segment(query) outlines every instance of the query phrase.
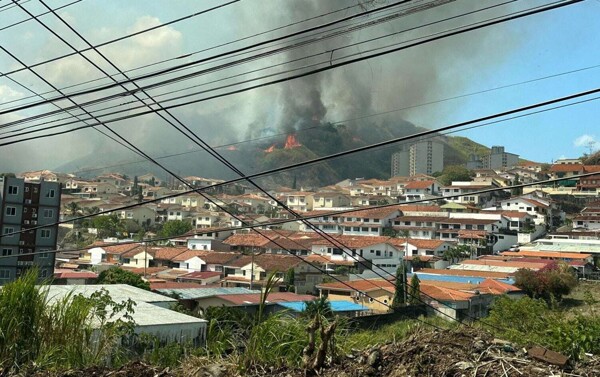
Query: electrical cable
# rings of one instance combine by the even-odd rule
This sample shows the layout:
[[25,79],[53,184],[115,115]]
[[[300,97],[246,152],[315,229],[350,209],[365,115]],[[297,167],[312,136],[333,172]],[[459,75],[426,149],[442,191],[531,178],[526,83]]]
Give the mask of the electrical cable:
[[[19,21],[9,25],[2,27],[0,27],[0,31],[2,31],[18,25],[26,22],[33,19],[34,18],[27,18],[27,19]],[[53,9],[56,10],[60,10],[80,2],[84,0],[76,0],[61,6]],[[44,12],[39,14],[35,17],[39,17],[47,14],[50,12]],[[49,91],[51,92],[39,93],[43,95],[55,92],[53,91]],[[0,73],[0,77],[2,77],[6,75]],[[25,97],[28,98],[32,98],[36,96],[32,96],[30,97]],[[15,6],[14,3],[13,6]]]
[[[288,81],[325,71],[342,66],[374,57],[380,56],[417,45],[463,33],[484,27],[512,20],[541,12],[555,9],[582,1],[583,0],[570,0],[570,1],[536,10],[523,13],[503,19],[490,22],[451,33],[445,35],[427,39],[423,41],[405,46],[400,47],[390,50],[350,60],[307,72],[279,79],[229,92],[224,93],[199,99],[163,107],[166,109],[170,109],[188,105],[243,92],[266,86]],[[156,110],[137,113],[127,116],[119,117],[104,121],[104,123],[114,122],[155,112]],[[49,134],[41,136],[43,137],[54,136],[85,128],[87,127],[80,127],[67,131],[56,132]],[[22,140],[19,140],[9,143],[0,144],[0,146],[4,145],[8,145],[20,142]],[[33,138],[27,138],[22,141],[30,140]]]

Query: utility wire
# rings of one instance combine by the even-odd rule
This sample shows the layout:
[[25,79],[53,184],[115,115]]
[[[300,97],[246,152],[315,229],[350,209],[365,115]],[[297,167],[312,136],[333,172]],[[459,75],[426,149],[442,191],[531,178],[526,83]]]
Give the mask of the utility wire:
[[[218,160],[235,172],[244,178],[244,174],[240,171],[228,161],[211,148],[200,138],[196,135],[171,114],[168,114],[189,132],[194,136],[194,138],[188,137],[189,139],[193,141],[197,140],[197,144],[204,148],[209,153]],[[285,209],[291,214],[297,218],[301,216],[295,212],[250,179],[246,180],[257,189],[261,191]],[[338,241],[322,231],[307,221],[304,221],[306,226],[310,228],[325,239],[337,244],[343,248],[348,248],[347,246],[342,244]],[[89,42],[63,19],[54,12],[52,13],[80,38],[90,46]],[[94,47],[94,50],[116,69],[122,74],[124,74],[114,64],[96,49]],[[366,264],[356,258],[350,256],[364,267],[369,268]],[[146,95],[159,106],[161,105],[146,93],[142,92]],[[50,9],[44,2],[43,0],[39,0],[46,8]],[[169,123],[179,130],[179,128],[170,122]],[[207,200],[208,196],[203,195]],[[274,232],[281,236],[277,231]],[[221,207],[223,209],[228,212],[225,208]],[[383,278],[379,273],[378,275]],[[180,179],[184,183],[186,182]],[[272,238],[270,241],[274,241]],[[217,204],[213,201],[214,204]],[[365,279],[363,280],[370,281]]]
[[[275,42],[311,32],[317,30],[324,28],[359,17],[365,16],[369,14],[377,12],[401,5],[410,1],[410,0],[401,1],[346,17],[327,23],[271,39],[233,50],[190,62],[185,63],[168,68],[149,74],[140,75],[134,78],[135,81],[142,80],[166,73],[189,66],[223,57],[248,50]],[[124,80],[119,82],[92,89],[77,92],[69,94],[69,96],[78,96],[97,92],[116,87],[120,84],[125,84],[131,81]],[[11,112],[38,106],[45,103],[39,102],[11,109]],[[59,100],[63,97],[50,98],[49,101]],[[16,72],[14,70],[5,74],[11,74]],[[1,116],[5,112],[0,112]]]
[[[33,19],[33,17],[28,18],[6,26],[0,28],[0,31],[2,31],[18,25],[26,22]],[[60,10],[80,2],[84,0],[76,0],[72,2],[71,2],[59,7],[53,9],[56,10],[54,11]],[[35,17],[39,17],[47,14],[51,12],[44,12],[39,14]],[[41,95],[45,95],[50,93],[54,93],[54,91],[49,91],[51,92],[40,93]],[[0,77],[6,76],[6,74],[4,74],[0,73]],[[29,97],[24,97],[27,98],[34,98],[37,96],[31,96]],[[19,100],[23,100],[25,98],[23,98]],[[14,3],[13,6],[15,6]]]
[[[276,31],[324,17],[360,6],[360,4],[356,4],[350,6],[298,21],[297,21],[265,31],[241,38],[217,45],[205,49],[199,50],[156,62],[144,65],[124,71],[124,72],[128,73],[153,66],[185,58],[204,52],[212,50],[259,36],[271,33]],[[62,87],[59,89],[63,90],[103,80],[106,78],[104,76],[99,78],[68,86]],[[6,104],[33,98],[36,96],[30,96],[14,100],[3,103]],[[55,93],[52,91],[47,91],[49,92],[40,93],[43,95]],[[83,0],[78,0],[67,5],[73,4]],[[51,12],[46,12],[39,15],[44,15]],[[58,10],[63,7],[60,7],[55,9]],[[102,47],[98,45],[94,47]],[[32,17],[27,20],[33,19]],[[1,27],[0,31],[3,30]]]
[[[100,130],[96,126],[91,126],[87,121],[83,121],[84,124],[91,127],[98,132],[114,141],[132,151],[135,153],[135,151],[126,145]],[[24,62],[12,53],[2,46],[0,46],[0,49],[20,64],[25,65]],[[32,73],[41,80],[49,86],[56,89],[56,87],[42,76],[36,72],[32,69],[30,69],[31,74]],[[99,123],[99,120],[86,110],[87,109],[82,108],[80,109],[90,116]],[[76,105],[78,104],[73,100],[69,98],[69,101]],[[60,109],[59,105],[53,104],[55,106]],[[21,7],[20,3],[15,3],[20,7]],[[30,90],[29,87],[25,89]],[[106,125],[104,126],[110,130]],[[78,119],[74,114],[73,116]]]
[[[338,157],[360,152],[383,146],[389,145],[395,142],[404,141],[416,138],[420,138],[432,135],[443,128],[418,133],[408,136],[382,142],[314,159],[246,176],[246,178],[254,178],[269,175],[278,172],[288,170]],[[46,226],[53,226],[93,217],[118,211],[133,208],[147,204],[153,203],[168,199],[193,193],[198,193],[241,181],[245,178],[237,178],[226,181],[201,188],[196,188],[189,190],[164,196],[160,198],[153,199],[112,209],[78,217],[73,219],[57,222],[43,226],[39,226],[31,229],[42,228]],[[483,190],[475,193],[484,193],[513,188],[528,187],[535,184],[544,184],[557,182],[565,179],[552,179],[531,184],[524,184],[501,189]],[[367,209],[364,207],[360,207],[362,208],[345,211],[339,211],[334,213],[348,213]],[[595,175],[598,173],[589,173],[572,177],[579,178]],[[425,202],[430,199],[407,202],[405,204]],[[368,208],[384,208],[392,205],[382,205],[380,206],[373,206]],[[9,233],[4,235],[0,234],[0,238],[22,232]],[[286,220],[282,222],[276,222],[266,225],[272,225],[289,222]],[[537,113],[553,110],[557,108],[539,110]],[[466,122],[468,124],[478,123],[478,119]],[[490,122],[488,124],[496,124],[507,119]],[[526,114],[514,117],[515,118],[532,115],[530,113]],[[568,104],[556,108],[574,105]],[[504,116],[501,112],[497,117]],[[316,218],[322,216],[321,214],[312,218]],[[447,129],[452,126],[442,127]],[[487,120],[491,117],[485,117]]]
[[[292,80],[343,66],[375,57],[381,56],[407,48],[452,36],[485,27],[531,15],[569,5],[583,0],[570,0],[570,1],[531,11],[526,12],[513,16],[467,28],[440,36],[429,38],[419,42],[403,46],[382,52],[356,58],[299,74],[236,90],[173,105],[164,106],[165,109],[170,109],[188,105],[243,92],[267,86]],[[104,121],[104,123],[110,123],[156,112],[156,110],[152,110],[115,118]],[[56,132],[40,136],[35,138],[53,136],[75,131],[87,127],[83,126],[67,131]],[[21,142],[21,140],[0,144],[0,146]],[[23,141],[31,140],[32,138],[25,138]]]
[[[416,29],[429,26],[452,19],[483,11],[515,1],[511,0],[509,2],[502,3],[438,21],[403,30],[398,32],[393,33],[329,50],[319,53],[306,56],[286,62],[273,65],[228,77],[215,80],[200,85],[192,86],[191,88],[228,80],[233,78],[260,71],[322,55],[331,56],[332,51],[340,51],[357,45],[366,43]],[[178,99],[226,88],[248,82],[256,81],[274,76],[292,72],[325,64],[331,64],[332,61],[337,61],[345,59],[352,56],[359,56],[363,53],[355,53],[331,60],[331,57],[321,63],[313,64],[245,81],[238,83],[211,89],[207,91],[190,94],[185,96],[168,99],[167,101],[172,101]],[[8,127],[59,114],[56,110],[8,123],[2,126],[2,128]],[[116,99],[110,96],[79,104],[83,106],[88,106]],[[144,105],[103,114],[97,116],[108,116],[143,108]],[[123,106],[137,102],[135,101],[130,101],[120,104],[111,106],[96,110],[96,112]],[[225,69],[226,66],[215,67],[201,72],[194,73],[194,76],[214,72],[214,70]],[[72,124],[77,122],[71,122],[45,128],[46,130]],[[189,89],[189,88],[164,93],[157,95],[157,97]],[[21,131],[29,128],[38,127],[45,123],[39,124],[17,130]],[[425,37],[420,37],[411,40],[419,40]],[[314,41],[320,41],[324,38],[318,38]],[[41,130],[28,132],[28,133],[41,131]],[[395,43],[394,45],[408,42]],[[53,119],[50,123],[57,121]],[[13,108],[8,108],[7,112]],[[122,97],[122,94],[116,97]]]
[[[175,23],[195,17],[233,4],[242,0],[231,0],[231,1],[184,16],[174,20],[132,33],[96,45],[95,47],[102,47],[117,42],[145,33],[165,27]],[[35,63],[29,67],[33,68],[59,60],[90,50],[92,48],[87,48],[80,51],[76,50],[73,52],[41,62]],[[25,70],[25,68],[20,68],[0,75],[1,77],[17,73]],[[37,16],[30,14],[30,19],[21,22],[23,22],[34,19],[42,15],[48,13],[44,13]],[[23,3],[14,3],[18,5]]]

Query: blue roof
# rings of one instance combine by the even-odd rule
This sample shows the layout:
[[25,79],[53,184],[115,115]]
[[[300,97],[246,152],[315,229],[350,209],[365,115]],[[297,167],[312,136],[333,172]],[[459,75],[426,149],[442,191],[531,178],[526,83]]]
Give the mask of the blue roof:
[[[361,305],[351,302],[341,300],[343,301],[329,301],[333,312],[363,311],[367,310],[367,308]],[[279,302],[276,304],[297,312],[303,312],[306,306],[305,302],[300,301],[296,302]]]
[[246,288],[240,287],[218,287],[216,288],[202,288],[180,289],[157,289],[157,291],[163,294],[168,295],[176,294],[181,299],[198,299],[203,298],[223,295],[238,294],[246,294],[261,293],[257,290],[250,290]]
[[[445,275],[432,274],[416,272],[416,273],[420,280],[427,280],[451,282],[473,284],[479,284],[487,278],[467,276]],[[514,284],[514,280],[510,279],[494,279],[501,282],[509,284]]]

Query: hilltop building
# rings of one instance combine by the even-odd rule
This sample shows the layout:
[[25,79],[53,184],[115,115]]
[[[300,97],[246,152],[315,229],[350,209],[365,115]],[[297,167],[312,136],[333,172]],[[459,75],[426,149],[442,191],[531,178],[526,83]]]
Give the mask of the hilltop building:
[[434,140],[420,141],[412,144],[402,145],[400,150],[392,155],[391,164],[391,176],[414,176],[420,174],[425,174],[430,175],[436,172],[441,172],[444,167],[444,145],[441,141],[433,139]]
[[475,155],[470,156],[466,166],[467,168],[472,170],[481,169],[494,169],[492,170],[518,166],[519,162],[519,155],[506,152],[503,146],[492,146],[490,153],[485,156],[479,157]]
[[37,183],[28,182],[23,179],[7,177],[0,181],[0,201],[1,205],[0,220],[1,233],[0,244],[1,255],[6,258],[0,258],[0,284],[5,284],[19,277],[28,269],[34,266],[39,267],[40,279],[53,277],[55,254],[50,252],[44,253],[56,249],[57,241],[58,226],[54,225],[17,234],[9,234],[42,225],[56,223],[59,218],[61,194],[60,183],[44,181]]

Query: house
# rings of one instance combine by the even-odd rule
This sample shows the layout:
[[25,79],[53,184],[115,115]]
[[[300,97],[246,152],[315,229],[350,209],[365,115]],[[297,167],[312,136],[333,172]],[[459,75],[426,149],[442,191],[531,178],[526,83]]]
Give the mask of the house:
[[379,236],[358,236],[339,235],[330,237],[334,240],[324,239],[315,240],[312,244],[312,248],[311,253],[327,257],[334,261],[345,261],[353,263],[360,273],[374,265],[388,271],[395,271],[404,256],[403,245],[395,238]]
[[400,215],[400,211],[399,206],[389,206],[391,207],[376,208],[350,212],[342,216],[338,217],[338,226],[344,235],[382,236],[385,229],[391,229],[391,221]]
[[166,212],[166,220],[169,221],[173,221],[177,220],[181,221],[190,219],[190,214],[192,213],[192,209],[188,207],[183,207],[179,206],[175,205],[177,206],[170,206],[164,209]]
[[140,225],[147,226],[152,226],[155,222],[156,214],[155,210],[149,207],[145,206],[138,206],[114,212],[112,213],[116,213],[119,218],[125,220],[131,220],[136,222]]
[[217,284],[221,281],[222,272],[214,271],[193,271],[183,275],[180,275],[177,279],[178,282],[189,282],[196,283],[202,285],[208,285]]
[[439,223],[447,219],[449,214],[440,213],[433,216],[405,215],[394,218],[392,222],[392,228],[401,235],[405,235],[405,231],[410,238],[427,239],[432,239],[437,238],[438,235]]
[[351,203],[351,199],[350,196],[344,194],[336,191],[330,191],[326,192],[320,192],[314,193],[313,198],[313,209],[322,208],[332,209],[334,208],[349,207]]
[[409,239],[399,239],[398,244],[403,243],[405,246],[405,255],[410,256],[433,256],[442,257],[446,251],[453,247],[454,243],[442,240],[420,239]]
[[531,195],[531,197],[521,196],[508,199],[500,202],[500,208],[503,210],[523,212],[527,213],[535,217],[535,224],[553,224],[553,204],[547,199]]
[[223,273],[223,266],[241,257],[240,253],[222,252],[203,250],[188,250],[170,259],[177,268],[189,271],[204,272],[216,272]]
[[120,189],[124,188],[128,183],[129,181],[122,174],[114,173],[108,173],[110,174],[105,174],[101,175],[96,178],[97,181],[103,183],[107,183]]
[[50,182],[56,182],[63,183],[70,179],[74,178],[74,175],[50,171],[51,170],[39,170],[33,171],[23,172],[17,175],[17,178],[21,178],[28,182],[39,182],[43,181]]
[[53,277],[52,284],[57,285],[77,285],[94,284],[99,274],[89,271],[78,271],[67,269],[60,269],[56,268],[54,271],[54,275]]
[[294,211],[299,212],[304,212],[313,210],[314,197],[312,192],[304,192],[293,192],[285,194],[285,202],[287,207]]
[[178,263],[174,262],[174,258],[180,255],[189,251],[186,247],[148,247],[147,250],[150,256],[152,257],[149,261],[150,266],[153,267],[163,266],[164,267],[174,268],[179,267]]
[[164,187],[158,187],[148,186],[143,188],[142,193],[143,196],[145,200],[150,200],[159,198],[168,195],[171,191],[168,189]]
[[139,244],[138,247],[129,250],[125,252],[120,255],[120,259],[123,267],[138,268],[146,268],[150,267],[152,262],[154,258],[152,254],[147,249],[147,248]]
[[407,183],[404,187],[404,196],[406,201],[420,200],[429,199],[434,199],[438,194],[440,190],[440,183],[435,180],[416,180]]
[[83,197],[87,197],[91,198],[98,197],[105,197],[111,194],[118,194],[119,192],[118,187],[110,183],[100,182],[93,182],[89,183],[84,183],[80,185],[80,191],[73,194]]
[[321,297],[326,297],[331,301],[346,301],[358,304],[370,310],[374,313],[387,313],[390,309],[395,291],[395,287],[392,281],[381,279],[362,279],[343,282],[324,283],[317,285]]
[[92,248],[86,250],[80,254],[79,261],[85,264],[90,264],[95,265],[103,263],[112,264],[118,264],[123,263],[123,254],[142,247],[142,245],[138,243],[114,244],[107,245],[102,242],[99,242],[94,244]]
[[446,201],[456,203],[478,205],[486,205],[492,198],[493,192],[478,193],[476,192],[492,189],[498,187],[491,182],[487,183],[475,182],[463,182],[455,181],[449,186],[445,186],[441,188],[442,195]]

